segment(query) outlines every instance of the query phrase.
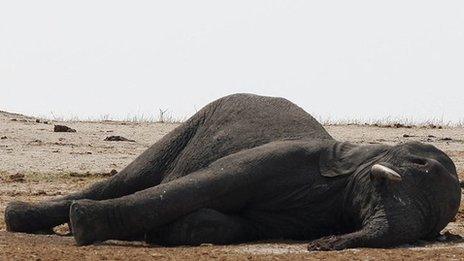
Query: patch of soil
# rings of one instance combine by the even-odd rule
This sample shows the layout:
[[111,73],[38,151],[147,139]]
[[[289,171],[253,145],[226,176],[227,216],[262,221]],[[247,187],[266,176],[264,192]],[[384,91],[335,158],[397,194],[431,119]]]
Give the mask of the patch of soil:
[[104,141],[120,141],[135,142],[135,140],[128,139],[124,137],[120,136],[109,136],[105,138]]
[[29,260],[139,260],[208,260],[212,259],[223,260],[356,260],[402,260],[409,259],[432,260],[461,260],[464,249],[464,243],[445,244],[440,243],[418,247],[404,247],[388,249],[369,249],[363,248],[324,252],[320,251],[307,252],[305,243],[255,243],[223,246],[207,245],[196,247],[185,246],[177,247],[167,247],[151,246],[141,242],[109,241],[96,245],[77,247],[71,237],[54,235],[32,235],[17,233],[0,232],[0,239],[2,250],[0,254],[0,259]]

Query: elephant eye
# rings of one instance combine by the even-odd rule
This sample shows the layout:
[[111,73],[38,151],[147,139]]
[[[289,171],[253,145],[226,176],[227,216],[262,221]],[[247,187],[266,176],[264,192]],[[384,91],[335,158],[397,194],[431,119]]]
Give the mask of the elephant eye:
[[411,162],[418,165],[425,166],[427,163],[428,162],[424,159],[420,158],[413,158],[412,157]]

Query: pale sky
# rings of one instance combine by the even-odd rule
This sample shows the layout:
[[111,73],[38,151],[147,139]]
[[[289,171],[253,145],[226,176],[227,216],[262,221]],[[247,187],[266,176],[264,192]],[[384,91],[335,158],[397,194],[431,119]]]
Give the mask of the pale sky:
[[156,115],[159,108],[166,109],[176,117],[187,117],[212,100],[231,93],[244,92],[284,97],[296,103],[315,116],[327,119],[368,119],[407,118],[417,121],[438,120],[457,122],[464,122],[464,1],[221,1],[217,0],[207,1],[14,1],[0,1],[0,109],[32,115],[90,118],[98,119],[104,115],[122,119],[132,115]]

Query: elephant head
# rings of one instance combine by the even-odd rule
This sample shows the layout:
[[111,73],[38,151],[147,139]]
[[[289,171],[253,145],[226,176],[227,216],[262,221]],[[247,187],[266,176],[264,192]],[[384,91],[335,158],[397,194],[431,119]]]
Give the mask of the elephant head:
[[428,239],[435,238],[439,233],[455,216],[460,205],[461,192],[455,166],[452,161],[445,153],[433,146],[415,142],[393,146],[381,145],[356,145],[348,143],[337,143],[321,154],[320,161],[320,171],[323,176],[335,178],[342,176],[347,176],[347,185],[344,194],[344,220],[351,228],[350,233],[340,236],[334,236],[314,241],[310,244],[309,249],[338,249],[363,246],[372,247],[382,247],[414,242],[420,239]]

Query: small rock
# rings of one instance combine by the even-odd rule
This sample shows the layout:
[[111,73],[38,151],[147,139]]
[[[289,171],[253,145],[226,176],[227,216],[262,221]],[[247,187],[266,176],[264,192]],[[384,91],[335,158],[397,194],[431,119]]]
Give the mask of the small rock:
[[397,128],[412,128],[412,126],[399,123],[394,123],[396,124],[391,125],[392,127]]
[[29,142],[28,145],[42,145],[43,143],[41,140],[37,139],[34,140]]
[[7,139],[7,136],[2,136],[0,139],[5,140],[3,139]]
[[36,123],[40,123],[41,122],[40,119],[36,119],[35,121]]
[[69,175],[72,177],[78,177],[80,178],[85,177],[89,177],[91,175],[90,172],[80,173],[75,172],[71,172]]
[[98,175],[105,177],[110,177],[115,175],[119,172],[117,170],[113,169],[108,173],[102,173]]
[[44,190],[40,190],[36,192],[31,195],[37,196],[40,195],[47,195],[47,194]]
[[14,118],[12,119],[10,120],[12,121],[16,121],[18,120]]
[[451,141],[452,139],[453,138],[446,137],[445,138],[441,138],[440,140],[445,141]]
[[55,125],[54,128],[54,132],[76,132],[76,130],[64,125]]
[[405,138],[414,137],[414,136],[407,134],[403,134],[404,139]]
[[10,181],[15,182],[24,182],[25,180],[25,175],[21,173],[17,173],[9,176]]
[[109,136],[105,138],[104,141],[120,141],[135,142],[135,140],[128,139],[124,137],[120,136]]
[[426,137],[431,138],[435,138],[437,137],[433,135],[429,135]]
[[444,128],[440,125],[430,124],[427,126],[426,127],[434,129],[440,129]]

